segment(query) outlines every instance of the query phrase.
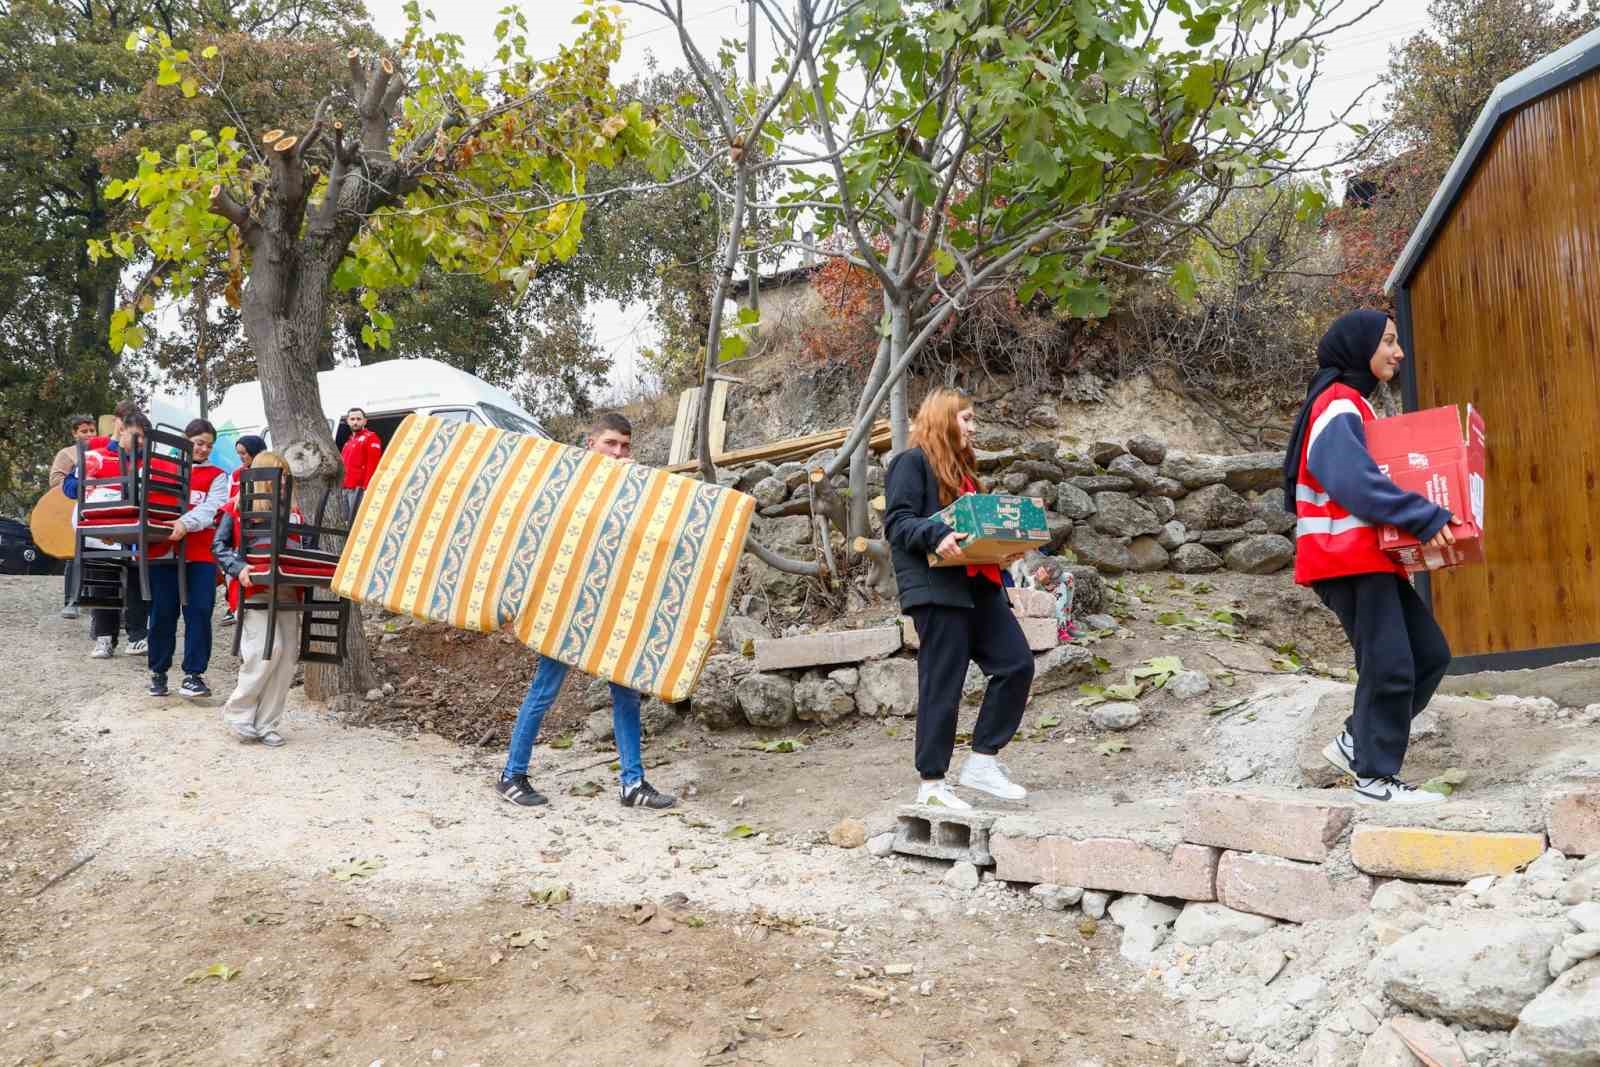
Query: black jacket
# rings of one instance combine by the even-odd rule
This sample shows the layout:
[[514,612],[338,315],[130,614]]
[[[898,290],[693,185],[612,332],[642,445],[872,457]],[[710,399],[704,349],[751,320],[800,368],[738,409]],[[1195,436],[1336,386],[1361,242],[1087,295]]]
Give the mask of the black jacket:
[[964,566],[931,568],[926,558],[953,529],[944,523],[928,518],[943,508],[936,477],[921,448],[912,448],[898,455],[889,466],[886,479],[885,533],[890,545],[902,611],[925,605],[973,608],[971,581]]

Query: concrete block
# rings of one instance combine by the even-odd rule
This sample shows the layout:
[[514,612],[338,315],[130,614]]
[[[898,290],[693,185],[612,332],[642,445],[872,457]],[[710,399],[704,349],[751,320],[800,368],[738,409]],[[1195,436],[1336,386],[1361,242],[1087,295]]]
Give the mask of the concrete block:
[[1053,596],[1041,590],[1009,587],[1007,591],[1014,611],[1021,616],[1033,618],[1053,618],[1055,613],[1055,601]]
[[897,820],[893,848],[896,852],[938,859],[969,862],[979,867],[993,866],[994,860],[991,851],[991,830],[996,818],[995,814],[978,811],[960,811],[942,807],[922,805],[903,805],[897,811]]
[[1326,866],[1254,853],[1229,851],[1223,854],[1217,869],[1217,900],[1233,909],[1299,923],[1319,919],[1338,918],[1364,912],[1374,890],[1374,881],[1365,875],[1335,877]]
[[989,847],[994,856],[998,877],[1008,881],[1063,884],[1093,889],[1201,901],[1215,900],[1215,876],[1219,853],[1217,849],[1182,843],[1167,851],[1156,846],[1125,838],[1074,838],[1052,835],[1033,837],[1013,836],[998,830],[990,835]]
[[902,647],[901,629],[892,625],[867,629],[810,634],[786,638],[758,639],[753,642],[756,669],[763,672],[770,671],[855,663],[892,654]]
[[1208,788],[1190,792],[1187,797],[1184,839],[1190,842],[1243,852],[1256,852],[1291,859],[1319,862],[1326,859],[1330,849],[1346,831],[1352,818],[1355,803],[1314,792],[1266,788]]
[[1543,834],[1443,830],[1424,827],[1400,827],[1361,825],[1351,833],[1351,852],[1356,868],[1373,875],[1423,881],[1464,883],[1482,875],[1505,875],[1538,858],[1546,848]]
[[1018,621],[1031,651],[1036,653],[1045,652],[1057,647],[1059,643],[1059,633],[1054,618],[1019,617]]
[[1551,798],[1548,805],[1547,827],[1550,846],[1570,856],[1600,855],[1600,789],[1590,788],[1557,795]]

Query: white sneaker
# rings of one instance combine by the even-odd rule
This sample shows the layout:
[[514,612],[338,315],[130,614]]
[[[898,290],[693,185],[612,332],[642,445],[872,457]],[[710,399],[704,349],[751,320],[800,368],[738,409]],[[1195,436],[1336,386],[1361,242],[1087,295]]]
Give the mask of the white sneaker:
[[96,639],[94,647],[91,653],[91,658],[100,659],[112,658],[114,651],[113,639],[108,636],[102,636]]
[[1354,738],[1346,731],[1342,732],[1325,747],[1322,753],[1325,760],[1345,774],[1352,778],[1358,777],[1353,766],[1354,748]]
[[1358,778],[1352,791],[1358,801],[1366,803],[1408,805],[1425,805],[1443,802],[1447,799],[1443,794],[1418,789],[1390,776],[1372,778]]
[[943,779],[930,781],[924,780],[919,786],[916,803],[920,805],[940,806],[956,810],[971,810],[971,805],[958,797]]
[[960,785],[983,791],[1001,799],[1018,801],[1026,799],[1027,789],[1011,781],[1003,767],[994,756],[974,753],[967,758],[958,781]]
[[128,649],[129,655],[143,655],[148,653],[148,644],[147,639],[142,639],[130,642]]

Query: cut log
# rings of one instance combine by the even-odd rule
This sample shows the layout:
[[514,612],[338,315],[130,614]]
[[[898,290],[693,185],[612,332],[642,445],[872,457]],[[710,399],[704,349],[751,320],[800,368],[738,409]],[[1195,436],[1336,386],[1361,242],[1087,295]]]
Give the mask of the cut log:
[[286,131],[280,128],[275,128],[262,134],[262,142],[271,144],[279,140],[284,136]]
[[298,136],[286,136],[275,142],[272,146],[275,152],[283,153],[292,149],[299,140]]
[[866,579],[868,586],[882,599],[894,599],[898,594],[889,545],[885,539],[871,539],[859,535],[853,542],[853,549],[857,555],[865,555],[869,561]]

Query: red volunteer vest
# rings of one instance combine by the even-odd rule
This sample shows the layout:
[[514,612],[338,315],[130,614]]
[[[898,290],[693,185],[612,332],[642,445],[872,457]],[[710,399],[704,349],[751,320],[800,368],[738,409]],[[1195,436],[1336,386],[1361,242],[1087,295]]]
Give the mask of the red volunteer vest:
[[1391,572],[1404,577],[1407,571],[1379,549],[1377,528],[1355,516],[1333,499],[1312,473],[1307,462],[1311,446],[1332,419],[1351,414],[1359,416],[1365,426],[1377,418],[1366,399],[1350,386],[1337,382],[1321,393],[1313,403],[1301,456],[1296,496],[1296,549],[1294,577],[1297,584],[1308,585],[1318,581],[1359,574]]
[[[204,501],[211,486],[217,478],[225,476],[221,468],[208,464],[191,467],[189,509],[194,508]],[[192,533],[184,539],[184,559],[189,562],[215,562],[212,550],[213,526]]]

